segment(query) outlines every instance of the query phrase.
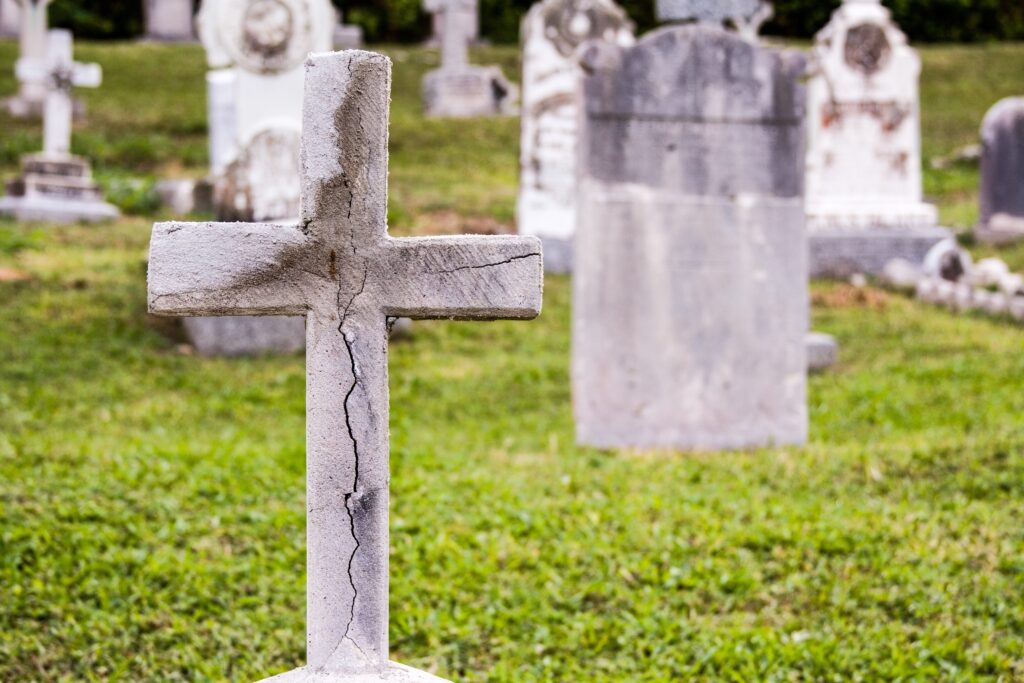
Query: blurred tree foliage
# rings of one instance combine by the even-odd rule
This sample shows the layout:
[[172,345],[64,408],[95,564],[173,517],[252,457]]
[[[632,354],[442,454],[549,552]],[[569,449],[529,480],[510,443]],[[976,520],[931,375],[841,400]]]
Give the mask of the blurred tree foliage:
[[[1024,40],[1024,0],[884,0],[893,11],[895,18],[913,42],[973,42],[997,40]],[[79,37],[121,39],[139,35],[143,32],[142,0],[55,0],[51,8],[52,24],[72,28]],[[332,0],[345,11],[346,22],[362,25],[370,42],[417,42],[429,33],[429,21],[421,7],[422,0]],[[765,28],[767,34],[798,38],[809,38],[825,24],[840,0],[775,0],[775,19]],[[518,41],[520,18],[535,0],[480,0],[482,34],[495,43],[513,43]],[[653,12],[654,0],[620,0],[642,31],[655,27]]]

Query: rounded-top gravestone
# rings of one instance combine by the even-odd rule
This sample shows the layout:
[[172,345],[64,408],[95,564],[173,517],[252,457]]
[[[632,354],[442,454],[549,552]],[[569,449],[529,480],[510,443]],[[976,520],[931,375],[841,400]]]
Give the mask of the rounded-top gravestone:
[[977,232],[979,239],[989,242],[1008,242],[1024,239],[1024,97],[1003,99],[989,111],[982,124],[981,136],[983,148],[981,167],[981,190],[980,221]]

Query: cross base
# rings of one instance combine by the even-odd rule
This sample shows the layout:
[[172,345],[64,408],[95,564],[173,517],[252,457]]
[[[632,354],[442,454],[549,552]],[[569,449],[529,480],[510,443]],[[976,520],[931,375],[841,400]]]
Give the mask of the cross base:
[[451,683],[443,679],[421,671],[392,662],[385,675],[373,674],[355,674],[333,673],[311,670],[306,667],[301,668],[263,680],[259,683]]

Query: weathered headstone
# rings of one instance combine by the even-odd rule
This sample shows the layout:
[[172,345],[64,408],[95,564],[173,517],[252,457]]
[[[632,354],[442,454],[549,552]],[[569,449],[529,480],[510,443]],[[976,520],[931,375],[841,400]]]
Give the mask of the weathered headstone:
[[[459,13],[458,21],[470,44],[476,44],[480,42],[479,0],[471,0],[458,6],[455,10]],[[436,48],[442,46],[445,27],[444,4],[443,0],[423,0],[422,7],[431,17],[431,35],[426,42],[426,46]]]
[[435,117],[480,117],[514,113],[518,92],[516,86],[507,80],[498,66],[470,66],[468,56],[469,34],[462,19],[466,6],[476,0],[436,0],[440,12],[443,16],[445,23],[442,46],[442,63],[440,68],[426,74],[423,84],[423,97],[427,115]]
[[749,40],[756,40],[761,25],[772,16],[773,10],[771,2],[764,0],[656,0],[656,14],[660,21],[692,21],[720,26],[727,25],[733,27],[743,37]]
[[981,194],[980,221],[976,231],[977,237],[982,241],[996,243],[1012,242],[1024,239],[1024,98],[1006,98],[994,106],[985,117],[981,132],[983,149],[981,167]]
[[22,176],[8,183],[7,196],[0,198],[0,214],[9,215],[24,221],[35,220],[53,222],[97,221],[119,217],[119,210],[103,201],[101,190],[92,179],[88,161],[70,154],[74,103],[72,95],[72,87],[100,87],[103,73],[97,64],[79,64],[72,60],[72,34],[65,30],[53,30],[48,33],[47,59],[43,63],[26,60],[18,61],[18,78],[44,83],[47,90],[44,113],[44,140],[42,153],[30,155],[22,159]]
[[[20,118],[40,116],[49,90],[42,74],[41,66],[47,62],[48,6],[51,0],[14,0],[18,4],[19,34],[19,57],[18,64],[22,66],[20,73],[16,64],[16,75],[19,81],[19,91],[17,95],[4,101],[4,106],[10,115]],[[24,65],[29,64],[39,68],[26,69]]]
[[18,35],[20,27],[20,13],[18,3],[14,0],[0,0],[0,37],[13,37]]
[[158,224],[154,229],[150,258],[149,299],[151,312],[162,315],[305,315],[307,319],[307,643],[308,665],[269,680],[279,683],[368,683],[372,681],[440,681],[435,677],[388,662],[389,470],[387,328],[391,318],[530,319],[540,312],[543,274],[540,241],[526,237],[389,238],[386,226],[390,61],[380,55],[358,52],[311,56],[307,68],[304,127],[302,221],[298,224]]
[[[211,172],[215,216],[222,221],[278,221],[298,218],[300,189],[299,154],[304,78],[303,63],[308,53],[330,51],[333,38],[333,23],[337,16],[328,0],[204,0],[197,23],[210,66],[215,68],[207,76]],[[222,317],[185,319],[184,326],[191,343],[201,355],[247,355],[294,352],[303,348],[306,337],[302,317]]]
[[812,275],[846,277],[855,272],[878,275],[892,258],[904,258],[918,264],[933,245],[951,235],[939,226],[936,208],[923,201],[918,85],[921,66],[918,57],[879,0],[846,0],[816,38],[809,92],[809,140],[807,160],[807,206]]
[[194,39],[193,20],[193,0],[144,0],[144,10],[147,39],[157,41],[190,41]]
[[598,42],[584,49],[584,109],[581,136],[581,184],[573,285],[573,392],[578,442],[599,447],[665,447],[708,450],[799,443],[807,437],[806,375],[809,310],[803,204],[804,106],[804,59],[799,53],[769,49],[721,27],[732,8],[726,6],[714,22],[667,27],[650,33],[629,50]]
[[522,120],[520,158],[520,180],[517,217],[519,234],[539,236],[544,243],[546,268],[553,272],[571,271],[572,239],[576,223],[577,165],[581,70],[576,49],[588,40],[605,40],[624,47],[634,44],[633,26],[623,10],[611,0],[542,0],[529,11],[522,24]]

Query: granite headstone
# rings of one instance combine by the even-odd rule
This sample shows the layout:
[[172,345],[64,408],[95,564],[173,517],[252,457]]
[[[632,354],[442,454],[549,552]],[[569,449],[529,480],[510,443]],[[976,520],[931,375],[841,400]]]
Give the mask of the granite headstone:
[[1024,98],[1006,98],[995,105],[985,117],[981,132],[982,143],[980,219],[975,235],[982,241],[992,243],[1003,243],[1024,240]]

